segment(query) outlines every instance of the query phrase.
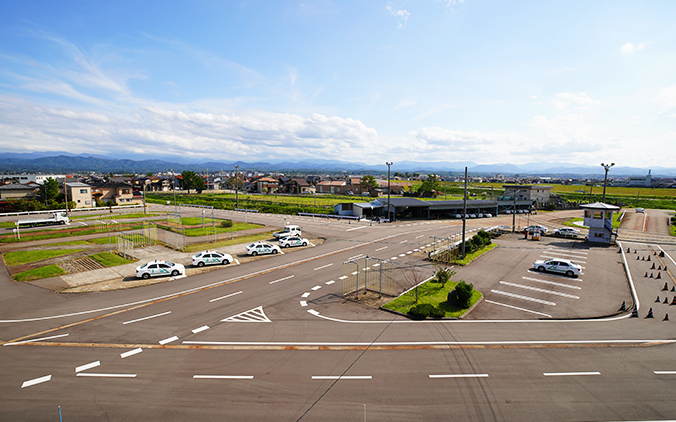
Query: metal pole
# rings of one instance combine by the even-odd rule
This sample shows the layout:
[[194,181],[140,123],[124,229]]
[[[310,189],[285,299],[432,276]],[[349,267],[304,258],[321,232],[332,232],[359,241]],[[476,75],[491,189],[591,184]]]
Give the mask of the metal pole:
[[238,165],[236,165],[234,166],[235,170],[235,181],[236,199],[236,209],[238,209],[239,208],[238,203]]
[[391,221],[390,214],[390,190],[391,192],[390,185],[390,166],[394,163],[392,162],[386,162],[386,164],[388,167],[388,221],[392,222]]
[[607,175],[610,168],[616,164],[614,163],[607,164],[601,163],[601,166],[604,167],[605,172],[604,181],[604,186],[603,191],[602,202],[605,202],[605,198],[607,181]]
[[467,201],[467,188],[468,168],[465,166],[464,190],[463,205],[463,215],[462,222],[463,220],[462,231],[462,238],[461,251],[462,257],[464,260],[466,253],[466,247],[465,243],[466,231],[466,223]]

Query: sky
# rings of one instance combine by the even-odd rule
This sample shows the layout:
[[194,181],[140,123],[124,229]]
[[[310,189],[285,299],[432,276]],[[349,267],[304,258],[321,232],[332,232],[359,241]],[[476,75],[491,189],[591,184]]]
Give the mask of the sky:
[[631,167],[672,167],[676,151],[676,5],[674,1],[569,0],[565,1],[421,0],[410,1],[316,0],[64,1],[0,0],[0,152],[65,151],[139,160],[172,157],[177,160],[264,161],[340,160],[373,164],[402,161],[435,162],[472,161],[481,164],[551,162],[598,166],[603,161]]

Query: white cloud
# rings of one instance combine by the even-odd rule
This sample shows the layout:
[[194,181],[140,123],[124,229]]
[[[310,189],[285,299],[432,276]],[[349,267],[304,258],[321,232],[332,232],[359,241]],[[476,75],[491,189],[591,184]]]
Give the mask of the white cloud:
[[632,54],[643,49],[648,46],[651,42],[643,43],[638,43],[636,44],[632,42],[628,42],[621,47],[620,46],[620,51],[625,55]]
[[661,106],[663,110],[667,110],[676,107],[676,85],[672,85],[672,86],[662,89],[658,92],[656,98],[657,103]]
[[397,18],[398,22],[398,28],[402,28],[406,26],[407,21],[410,16],[410,14],[407,10],[403,9],[401,10],[397,10],[393,9],[390,5],[387,5],[386,8],[390,13],[393,16]]
[[558,93],[555,100],[553,102],[556,108],[562,111],[576,111],[587,110],[594,106],[601,105],[601,101],[593,99],[587,93]]

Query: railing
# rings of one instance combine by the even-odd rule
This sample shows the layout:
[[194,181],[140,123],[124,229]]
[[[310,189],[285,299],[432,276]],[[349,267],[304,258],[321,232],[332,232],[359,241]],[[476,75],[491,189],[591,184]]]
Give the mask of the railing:
[[51,214],[57,212],[71,212],[69,213],[78,212],[89,211],[106,210],[115,209],[138,208],[144,206],[141,204],[133,204],[131,205],[97,207],[66,209],[41,210],[37,211],[25,211],[6,213],[0,213],[0,217],[9,216],[13,216],[39,214]]

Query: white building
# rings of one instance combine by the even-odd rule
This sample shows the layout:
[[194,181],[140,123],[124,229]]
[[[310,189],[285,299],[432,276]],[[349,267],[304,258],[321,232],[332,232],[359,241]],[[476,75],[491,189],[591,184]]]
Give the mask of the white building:
[[649,169],[648,175],[644,176],[632,176],[628,177],[626,186],[631,187],[651,187],[652,182],[651,177],[651,172]]
[[613,213],[619,211],[619,207],[613,205],[597,202],[596,203],[581,205],[581,208],[584,209],[584,219],[583,224],[589,228],[588,242],[608,244],[611,242],[613,236],[617,236],[617,232],[612,229]]
[[5,175],[0,175],[0,180],[16,180],[20,183],[25,184],[31,182],[37,183],[42,185],[46,179],[51,178],[58,181],[58,180],[65,179],[67,175],[57,174],[9,174]]

